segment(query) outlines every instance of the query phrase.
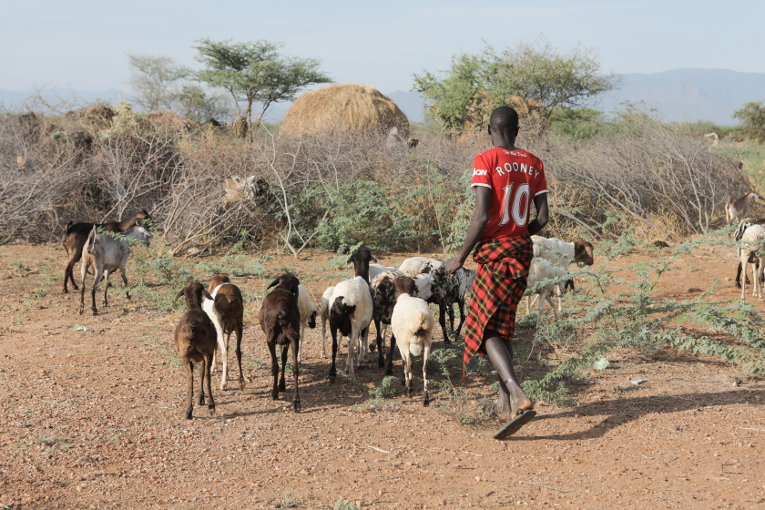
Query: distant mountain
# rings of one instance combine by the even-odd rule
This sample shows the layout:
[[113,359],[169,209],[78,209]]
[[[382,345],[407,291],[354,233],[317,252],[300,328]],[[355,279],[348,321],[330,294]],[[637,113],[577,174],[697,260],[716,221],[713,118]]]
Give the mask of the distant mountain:
[[[98,102],[115,105],[119,102],[120,90],[112,88],[107,91],[84,91],[61,88],[55,88],[53,89],[43,89],[41,93],[43,99],[53,105],[61,104],[72,105],[83,105]],[[13,109],[29,101],[32,97],[37,95],[37,91],[33,89],[18,91],[13,91],[4,89],[0,89],[0,104],[6,108]],[[123,91],[123,98],[127,99],[127,97]]]
[[633,103],[644,102],[646,106],[657,109],[664,122],[674,122],[707,120],[722,125],[736,125],[731,115],[744,104],[751,101],[765,101],[765,74],[753,73],[744,73],[721,69],[676,69],[669,71],[651,74],[626,74],[619,89],[600,97],[599,109],[609,112],[620,107],[620,102],[629,101]]

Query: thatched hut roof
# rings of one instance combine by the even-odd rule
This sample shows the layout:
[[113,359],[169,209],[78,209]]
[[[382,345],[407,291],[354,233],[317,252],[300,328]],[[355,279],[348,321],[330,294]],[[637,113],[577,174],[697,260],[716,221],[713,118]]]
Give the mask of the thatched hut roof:
[[408,136],[409,130],[409,120],[394,101],[383,95],[373,87],[357,84],[342,84],[329,86],[313,91],[307,92],[296,99],[286,115],[281,128],[281,134],[296,136],[340,128],[344,131],[388,131],[395,126],[401,135]]

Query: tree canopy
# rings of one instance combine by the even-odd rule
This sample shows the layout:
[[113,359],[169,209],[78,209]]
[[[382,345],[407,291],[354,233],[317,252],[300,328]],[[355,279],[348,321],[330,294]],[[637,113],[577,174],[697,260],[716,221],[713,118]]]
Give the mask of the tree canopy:
[[454,56],[449,70],[437,73],[426,71],[419,75],[415,74],[413,90],[420,92],[435,103],[434,114],[450,129],[462,130],[467,120],[479,127],[484,125],[491,110],[500,105],[513,105],[513,98],[519,98],[535,105],[544,117],[548,118],[556,108],[576,108],[588,105],[596,95],[613,89],[617,85],[620,77],[612,73],[606,75],[600,74],[600,61],[592,50],[577,46],[568,54],[558,53],[547,41],[542,44],[522,44],[498,52],[489,45],[478,55],[465,54]]
[[744,127],[745,135],[749,138],[755,140],[759,143],[765,142],[765,105],[761,102],[748,102],[731,116],[740,121]]
[[195,48],[200,52],[196,59],[206,67],[197,73],[197,79],[215,87],[220,87],[228,91],[237,104],[238,110],[241,116],[240,102],[246,105],[244,115],[251,123],[253,102],[259,102],[263,104],[258,122],[273,102],[294,100],[298,92],[309,85],[332,82],[330,78],[319,69],[320,60],[309,58],[303,59],[281,55],[278,51],[283,45],[263,40],[243,43],[228,41],[218,42],[203,38]]

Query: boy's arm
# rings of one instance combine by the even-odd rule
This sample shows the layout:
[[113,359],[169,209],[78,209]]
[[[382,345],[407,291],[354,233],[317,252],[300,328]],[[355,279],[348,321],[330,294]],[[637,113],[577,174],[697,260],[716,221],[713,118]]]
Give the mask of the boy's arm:
[[536,218],[530,222],[528,227],[529,235],[535,235],[541,231],[548,222],[548,208],[547,193],[543,193],[534,197],[534,203],[536,208],[537,214]]
[[[458,256],[445,262],[445,268],[448,275],[451,275],[461,268],[475,246],[483,235],[489,220],[489,208],[492,189],[481,186],[474,187],[475,193],[475,209],[473,218],[469,227],[463,247]],[[546,206],[546,197],[545,199],[545,208]]]

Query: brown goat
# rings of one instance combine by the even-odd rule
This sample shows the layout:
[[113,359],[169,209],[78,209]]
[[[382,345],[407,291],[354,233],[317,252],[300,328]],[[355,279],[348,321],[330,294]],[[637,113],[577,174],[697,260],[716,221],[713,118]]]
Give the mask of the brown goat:
[[79,223],[69,222],[62,241],[68,257],[68,261],[65,273],[63,293],[68,293],[67,282],[70,281],[75,290],[79,290],[73,278],[73,267],[81,258],[84,245],[94,225],[108,231],[118,233],[123,232],[137,225],[144,220],[150,219],[148,212],[143,210],[119,222],[110,222],[101,224],[97,224],[84,222]]
[[[295,394],[293,404],[294,411],[299,412],[301,408],[299,393],[299,367],[298,360],[300,333],[300,315],[298,303],[299,285],[299,280],[293,275],[286,273],[276,278],[267,288],[276,287],[264,298],[259,315],[259,319],[262,330],[266,335],[266,339],[272,360],[272,374],[274,378],[272,393],[272,398],[277,401],[280,391],[286,391],[285,370],[289,346],[292,346],[292,368],[295,381]],[[282,364],[281,378],[279,382],[279,366],[276,353],[276,344],[286,346],[281,352]]]
[[[216,328],[218,341],[223,363],[222,376],[220,389],[225,391],[228,377],[228,350],[229,340],[232,332],[236,332],[236,353],[239,370],[239,387],[242,392],[245,388],[245,378],[242,370],[241,359],[241,344],[243,325],[243,299],[239,288],[230,282],[228,275],[224,274],[213,275],[210,282],[208,291],[212,297],[213,301],[207,300],[203,303],[203,308],[212,321]],[[216,353],[213,358],[212,371],[217,369]]]
[[205,405],[204,391],[205,376],[207,380],[207,391],[209,395],[209,416],[215,416],[215,405],[211,389],[211,382],[210,369],[217,342],[216,329],[209,317],[202,309],[201,304],[203,297],[211,299],[210,295],[197,280],[186,285],[177,295],[174,304],[181,296],[185,296],[187,312],[183,315],[174,332],[174,342],[187,376],[187,396],[188,406],[186,412],[186,419],[191,419],[193,411],[193,362],[202,362],[199,397],[198,405]]

